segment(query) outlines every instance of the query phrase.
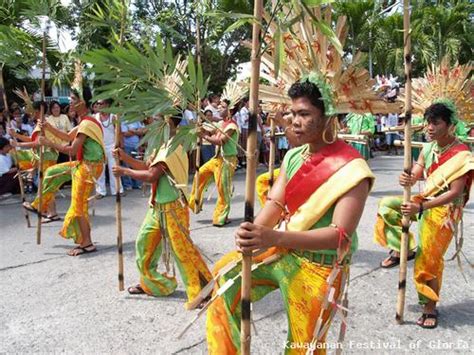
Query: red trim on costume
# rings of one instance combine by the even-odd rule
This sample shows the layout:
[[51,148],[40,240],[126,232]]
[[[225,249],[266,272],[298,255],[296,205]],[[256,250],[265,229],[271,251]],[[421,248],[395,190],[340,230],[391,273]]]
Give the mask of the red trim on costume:
[[440,156],[438,158],[438,162],[433,162],[429,169],[428,168],[427,174],[428,176],[432,174],[438,167],[442,165],[457,154],[458,153],[464,151],[469,151],[469,149],[465,144],[461,143],[459,143],[449,149]]
[[337,140],[335,143],[325,146],[318,152],[312,155],[311,158],[304,162],[297,172],[293,176],[287,184],[285,191],[285,200],[290,214],[293,214],[302,204],[306,202],[311,195],[337,171],[351,161],[361,157],[358,151],[341,140]]
[[[437,163],[433,162],[433,163],[428,170],[427,175],[431,175],[438,168],[452,158],[457,154],[463,151],[470,151],[469,147],[462,143],[460,143],[452,147],[445,152],[440,156],[439,155]],[[465,205],[469,199],[470,190],[472,183],[474,175],[473,171],[470,171],[464,175],[467,177],[466,188],[467,193],[464,203],[465,201]]]

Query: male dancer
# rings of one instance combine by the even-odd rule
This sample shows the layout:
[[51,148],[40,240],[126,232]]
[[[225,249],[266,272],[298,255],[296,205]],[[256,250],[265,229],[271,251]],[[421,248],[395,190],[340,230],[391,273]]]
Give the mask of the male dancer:
[[[171,255],[176,263],[186,289],[188,300],[185,306],[187,310],[198,307],[201,300],[197,297],[204,285],[211,280],[212,276],[195,245],[191,241],[189,234],[189,211],[186,201],[186,189],[188,177],[188,157],[180,145],[170,154],[170,140],[155,154],[151,158],[148,163],[133,158],[121,149],[114,150],[116,155],[131,167],[113,166],[113,173],[117,176],[127,176],[152,184],[152,194],[150,198],[150,207],[138,234],[136,242],[136,262],[140,275],[140,284],[127,288],[130,294],[146,294],[154,296],[166,296],[172,294],[177,286]],[[170,137],[174,136],[181,118],[173,117],[169,119]],[[166,272],[162,274],[156,270],[163,248]]]
[[[457,119],[455,106],[446,101],[434,104],[427,108],[424,115],[427,126],[426,134],[431,143],[425,144],[417,162],[413,167],[410,175],[402,173],[399,180],[401,186],[412,186],[425,175],[426,181],[424,191],[419,195],[413,197],[411,202],[404,204],[402,197],[385,197],[380,201],[375,231],[375,242],[391,250],[389,257],[382,262],[382,267],[390,267],[399,264],[400,241],[402,230],[401,219],[404,214],[418,220],[419,241],[415,259],[414,278],[420,304],[424,307],[422,315],[416,324],[424,328],[436,328],[438,315],[436,308],[439,297],[444,264],[443,259],[453,236],[462,217],[463,208],[468,200],[474,166],[474,162],[468,147],[460,142],[453,134]],[[409,250],[414,249],[415,244],[412,234],[409,241]]]
[[[203,193],[213,178],[217,187],[218,197],[213,216],[213,225],[217,227],[221,227],[231,222],[228,218],[230,211],[230,206],[232,191],[232,180],[237,164],[237,145],[239,133],[237,124],[229,113],[228,107],[223,105],[223,111],[222,113],[224,120],[220,130],[216,130],[211,136],[206,130],[203,134],[204,139],[218,147],[216,155],[199,169],[199,187],[194,181],[189,204],[191,209],[195,211],[200,211],[202,207],[203,197]],[[195,198],[197,198],[199,205],[195,207]]]
[[[295,347],[323,343],[343,286],[346,282],[351,253],[357,249],[357,237],[355,230],[362,214],[367,196],[374,177],[367,165],[356,150],[337,138],[337,131],[327,132],[325,127],[335,127],[327,121],[333,119],[325,116],[325,102],[317,85],[305,78],[292,85],[288,93],[291,99],[293,116],[292,129],[300,146],[289,151],[286,155],[278,178],[272,189],[262,210],[253,223],[246,222],[241,224],[236,233],[236,243],[238,251],[249,252],[259,249],[272,248],[253,259],[256,263],[270,256],[277,257],[276,261],[263,263],[252,271],[252,301],[257,301],[273,290],[280,289],[286,308],[289,326],[287,351]],[[222,353],[230,354],[240,352],[240,278],[235,278],[233,285],[210,306],[207,316],[207,338],[209,352],[213,354]],[[216,273],[229,263],[239,259],[240,255],[237,251],[227,255],[216,264]],[[239,274],[241,268],[239,264],[218,279],[219,286]],[[287,221],[285,230],[273,230],[282,219]],[[331,305],[327,310],[324,305],[326,295]],[[307,348],[298,348],[299,352],[306,352]]]

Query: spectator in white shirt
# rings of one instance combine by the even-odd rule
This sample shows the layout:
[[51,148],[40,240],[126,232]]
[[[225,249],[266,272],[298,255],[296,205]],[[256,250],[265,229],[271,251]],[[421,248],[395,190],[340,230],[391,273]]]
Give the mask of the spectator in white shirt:
[[219,95],[213,94],[209,96],[209,104],[205,107],[204,111],[209,110],[212,112],[212,121],[217,122],[221,121],[222,119],[221,114],[219,110],[220,99]]
[[[117,192],[116,180],[113,174],[112,169],[115,163],[113,155],[113,151],[115,147],[115,126],[117,123],[117,118],[115,115],[101,111],[104,109],[110,107],[111,101],[109,100],[100,100],[96,103],[100,113],[95,114],[95,117],[101,125],[103,129],[105,151],[106,157],[105,168],[96,183],[96,198],[101,199],[107,195],[106,178],[106,170],[108,171],[110,191],[114,196]],[[123,188],[120,182],[119,192],[123,194]]]
[[9,153],[12,148],[9,141],[5,137],[0,137],[0,195],[4,195],[10,193],[19,193],[19,184],[17,174],[17,168],[13,166],[13,161]]

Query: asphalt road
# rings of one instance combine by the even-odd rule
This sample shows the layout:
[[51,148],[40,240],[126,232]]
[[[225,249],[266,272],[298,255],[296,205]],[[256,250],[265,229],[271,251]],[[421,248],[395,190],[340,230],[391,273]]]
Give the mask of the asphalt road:
[[[185,295],[181,281],[175,294],[165,298],[134,296],[118,291],[114,198],[108,197],[96,202],[93,220],[93,237],[99,252],[90,255],[73,258],[64,254],[72,243],[59,237],[60,221],[43,226],[43,242],[39,247],[35,241],[35,228],[27,229],[18,201],[14,199],[0,203],[0,353],[155,353],[163,354],[186,353],[206,353],[205,330],[205,315],[179,341],[176,336],[197,312],[184,310]],[[464,262],[464,271],[469,283],[464,280],[455,262],[446,262],[441,298],[439,326],[434,330],[424,330],[414,324],[420,313],[412,278],[413,263],[409,263],[409,278],[406,301],[405,325],[397,325],[394,320],[398,278],[398,269],[383,270],[377,265],[387,253],[371,241],[378,200],[383,196],[402,193],[396,181],[402,165],[402,158],[383,156],[371,160],[370,164],[378,179],[369,198],[358,230],[360,247],[355,256],[351,272],[349,321],[344,350],[352,354],[397,354],[406,352],[424,354],[436,352],[465,354],[474,352],[474,309],[473,270]],[[233,231],[243,215],[244,171],[238,171],[235,180],[235,191],[231,213],[232,224],[220,229],[211,226],[211,217],[215,202],[215,192],[205,204],[202,214],[191,216],[191,235],[207,257],[211,265],[227,252],[233,249]],[[252,337],[252,352],[258,354],[275,354],[284,351],[287,329],[287,322],[279,292],[274,292],[253,306],[253,317],[257,331]],[[138,275],[134,261],[134,238],[145,214],[147,198],[139,191],[133,191],[123,198],[125,273],[126,286],[137,283]],[[464,252],[474,261],[474,203],[470,202],[464,212]],[[340,321],[336,318],[328,336],[329,347],[335,347]],[[58,210],[63,216],[69,204],[70,190],[64,189],[65,198],[58,198]],[[452,245],[447,255],[452,256]]]

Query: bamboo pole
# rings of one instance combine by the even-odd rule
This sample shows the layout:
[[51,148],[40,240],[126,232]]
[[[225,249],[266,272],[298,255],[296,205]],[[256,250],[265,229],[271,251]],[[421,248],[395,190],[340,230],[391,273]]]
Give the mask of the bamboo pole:
[[271,189],[274,183],[274,167],[275,163],[276,147],[275,125],[275,124],[274,120],[271,120],[270,127],[270,141],[269,162],[269,185],[270,189]]
[[[250,107],[249,130],[247,141],[247,159],[245,199],[245,222],[253,222],[254,218],[255,185],[256,169],[257,117],[258,103],[258,96],[260,72],[260,55],[259,57],[261,25],[263,8],[263,0],[255,0],[254,5],[254,19],[252,35],[251,71],[250,94]],[[242,261],[241,313],[241,353],[244,355],[250,354],[251,336],[251,279],[252,253],[244,253]]]
[[[412,167],[411,144],[411,126],[412,106],[411,63],[411,42],[410,23],[409,0],[404,0],[404,50],[405,72],[405,129],[404,133],[405,137],[404,162],[404,172],[411,174]],[[405,215],[402,218],[402,233],[401,240],[400,261],[396,319],[398,324],[404,323],[404,314],[406,285],[407,265],[408,243],[409,237],[410,217]],[[411,186],[405,186],[404,189],[403,199],[404,203],[410,202],[411,196]]]
[[[405,126],[403,125],[401,126],[387,127],[382,129],[382,132],[400,132],[405,130]],[[421,124],[422,125],[417,125],[411,126],[411,130],[414,131],[418,131],[424,129],[425,126]]]
[[[41,243],[41,238],[42,216],[42,202],[43,193],[42,195],[43,181],[44,152],[44,147],[40,146],[39,158],[38,171],[39,178],[38,185],[38,211],[37,228],[36,241],[39,246]],[[43,32],[42,55],[42,68],[41,91],[41,100],[42,102],[40,106],[40,119],[41,123],[44,123],[44,118],[45,112],[44,112],[45,92],[45,83],[46,61],[46,38],[47,32],[45,31]],[[41,127],[40,136],[45,136],[44,128]]]
[[[414,148],[422,148],[423,146],[423,142],[419,142],[413,141],[411,143],[411,147]],[[395,146],[404,147],[405,147],[405,141],[401,140],[395,140],[394,143]]]
[[[118,271],[119,291],[124,291],[124,271],[123,248],[122,219],[121,197],[120,190],[121,182],[119,176],[115,176],[116,190],[116,216],[117,238],[118,264]],[[115,147],[116,149],[120,147],[121,133],[120,121],[118,115],[115,124]],[[120,159],[117,157],[115,157],[115,165],[120,167]]]
[[[200,165],[201,154],[202,138],[198,136],[195,158],[195,173],[194,182],[197,192],[199,187],[200,177],[200,171],[201,163]],[[201,65],[201,53],[200,30],[200,20],[198,8],[198,5],[196,5],[196,55],[198,67]],[[202,125],[202,121],[200,104],[200,94],[198,91],[196,101],[197,99],[195,110],[196,108],[197,125],[199,129]],[[200,210],[200,201],[197,193],[194,196],[194,212],[199,214]],[[199,4],[198,0],[195,4]]]
[[[115,176],[116,188],[116,217],[117,239],[118,265],[118,277],[119,291],[124,291],[124,271],[123,248],[122,216],[121,196],[120,192],[121,180],[119,176]],[[124,41],[125,23],[126,14],[127,8],[124,1],[121,0],[122,6],[121,23],[119,41],[119,45],[122,46]],[[118,149],[120,147],[121,137],[121,130],[120,119],[117,114],[115,125],[115,149]],[[116,166],[120,166],[120,158],[116,156],[114,159]]]

